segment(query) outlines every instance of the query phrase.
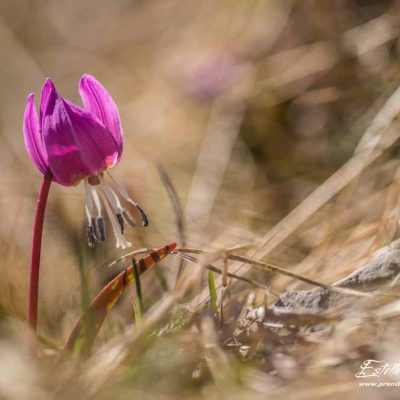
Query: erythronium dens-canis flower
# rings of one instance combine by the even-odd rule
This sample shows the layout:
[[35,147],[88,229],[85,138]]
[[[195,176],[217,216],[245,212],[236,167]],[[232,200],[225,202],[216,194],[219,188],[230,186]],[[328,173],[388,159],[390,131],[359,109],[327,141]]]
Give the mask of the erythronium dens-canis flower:
[[74,186],[83,181],[86,199],[86,212],[88,220],[87,233],[89,246],[93,247],[99,242],[106,241],[106,231],[103,215],[107,213],[116,241],[116,247],[123,249],[132,245],[124,238],[124,228],[125,222],[135,227],[135,221],[129,209],[133,207],[138,211],[144,226],[148,226],[148,219],[141,207],[131,199],[127,192],[110,174],[109,169],[115,166],[121,158],[123,147],[123,131],[118,108],[109,93],[95,78],[89,75],[83,75],[79,84],[79,91],[84,105],[84,109],[60,96],[51,80],[47,79],[42,87],[38,117],[36,113],[33,94],[29,95],[23,121],[24,138],[27,151],[34,164],[43,175],[51,174],[53,180],[63,186]]

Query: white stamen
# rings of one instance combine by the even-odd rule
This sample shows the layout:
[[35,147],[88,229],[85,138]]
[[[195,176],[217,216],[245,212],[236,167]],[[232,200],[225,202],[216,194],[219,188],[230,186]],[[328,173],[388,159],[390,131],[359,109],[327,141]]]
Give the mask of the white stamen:
[[117,196],[107,183],[103,179],[99,174],[98,179],[99,177],[100,184],[108,200],[115,212],[116,213],[122,213],[123,208],[118,197]]
[[100,241],[106,241],[106,234],[104,222],[102,215],[102,208],[101,201],[95,187],[85,180],[85,191],[90,194],[87,197],[88,212],[93,216],[95,213],[93,203],[94,203],[97,212],[97,216],[95,219],[95,230],[99,235]]
[[[104,177],[99,176],[100,185],[103,189],[105,194],[115,213],[121,216],[123,225],[124,219],[130,226],[136,226],[136,225],[132,216],[122,205],[119,198],[107,182],[102,178]],[[123,234],[123,226],[120,221],[121,230]]]
[[85,209],[88,221],[88,225],[91,226],[92,224],[92,216],[86,203]]
[[89,184],[86,178],[84,181],[85,194],[86,200],[86,212],[89,226],[91,226],[94,213],[94,209],[92,196],[91,196]]
[[123,186],[118,183],[115,179],[110,173],[109,171],[106,171],[107,174],[114,184],[118,190],[125,199],[125,200],[134,204],[135,205],[137,205],[130,197],[129,195]]
[[97,217],[102,217],[102,211],[101,202],[98,194],[96,190],[93,186],[90,185],[89,188],[90,188],[90,192],[94,201],[94,203],[96,207],[97,213]]
[[148,226],[148,220],[146,215],[143,210],[139,205],[139,204],[133,201],[123,186],[118,183],[115,179],[110,173],[111,172],[107,171],[106,172],[108,176],[111,180],[116,188],[125,200],[130,203],[140,212],[144,226]]
[[107,214],[112,226],[114,234],[117,242],[115,247],[124,249],[131,246],[131,243],[127,241],[120,231],[120,226],[113,212],[109,203],[106,195],[104,192],[102,187],[99,188],[99,193],[102,200],[106,209]]

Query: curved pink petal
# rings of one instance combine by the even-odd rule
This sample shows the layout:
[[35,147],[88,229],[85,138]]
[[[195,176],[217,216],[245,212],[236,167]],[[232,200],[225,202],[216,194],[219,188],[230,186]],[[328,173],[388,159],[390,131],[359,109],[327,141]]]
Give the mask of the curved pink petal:
[[82,76],[79,85],[79,91],[85,108],[94,114],[109,130],[112,134],[118,146],[119,152],[118,161],[121,156],[123,147],[123,131],[119,113],[117,106],[109,93],[93,76],[87,74]]
[[44,174],[48,168],[46,152],[43,145],[41,136],[39,128],[39,123],[36,112],[35,108],[34,99],[34,94],[29,94],[23,118],[23,130],[25,146],[30,157],[33,162],[42,174]]
[[48,99],[43,121],[43,136],[48,155],[49,166],[57,182],[65,186],[71,186],[75,185],[84,178],[96,174],[116,164],[118,157],[118,148],[112,135],[90,112],[82,109],[70,102],[65,101],[55,90],[51,90]]
[[50,93],[52,90],[56,90],[54,85],[52,81],[48,78],[46,78],[45,82],[42,87],[41,92],[40,102],[39,111],[39,126],[41,130],[42,128],[43,121],[43,117],[46,107],[47,103]]
[[67,100],[63,100],[65,106],[75,130],[75,140],[82,152],[82,154],[90,160],[91,156],[95,157],[93,163],[102,158],[104,167],[101,170],[111,168],[117,164],[119,155],[119,150],[118,145],[114,137],[108,129],[90,112]]

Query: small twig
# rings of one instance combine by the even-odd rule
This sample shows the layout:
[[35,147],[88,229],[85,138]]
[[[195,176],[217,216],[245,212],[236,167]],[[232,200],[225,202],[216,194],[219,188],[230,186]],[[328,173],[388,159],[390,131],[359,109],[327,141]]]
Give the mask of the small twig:
[[[243,277],[238,276],[232,273],[228,272],[227,275],[232,278],[237,279],[268,291],[269,292],[279,298],[279,294],[268,287],[254,280]],[[181,254],[173,252],[172,253],[172,254],[182,258],[192,263],[196,264],[200,264],[200,261],[196,258],[185,254]],[[222,275],[223,271],[220,269],[211,264],[206,264],[206,268],[217,273],[218,274]]]

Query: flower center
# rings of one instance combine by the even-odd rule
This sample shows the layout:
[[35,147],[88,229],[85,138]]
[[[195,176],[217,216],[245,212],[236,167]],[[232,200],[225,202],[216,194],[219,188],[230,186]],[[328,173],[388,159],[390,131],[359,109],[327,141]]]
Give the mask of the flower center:
[[86,230],[89,247],[96,247],[97,243],[106,241],[106,233],[105,222],[103,216],[103,210],[104,208],[116,239],[116,247],[124,249],[132,245],[124,238],[125,222],[131,226],[136,226],[135,220],[130,212],[122,205],[124,202],[136,209],[141,217],[143,226],[148,226],[148,221],[147,216],[139,205],[132,200],[124,188],[107,172],[106,174],[109,182],[104,179],[104,172],[95,176],[91,176],[84,180],[86,200],[86,211],[88,222]]

